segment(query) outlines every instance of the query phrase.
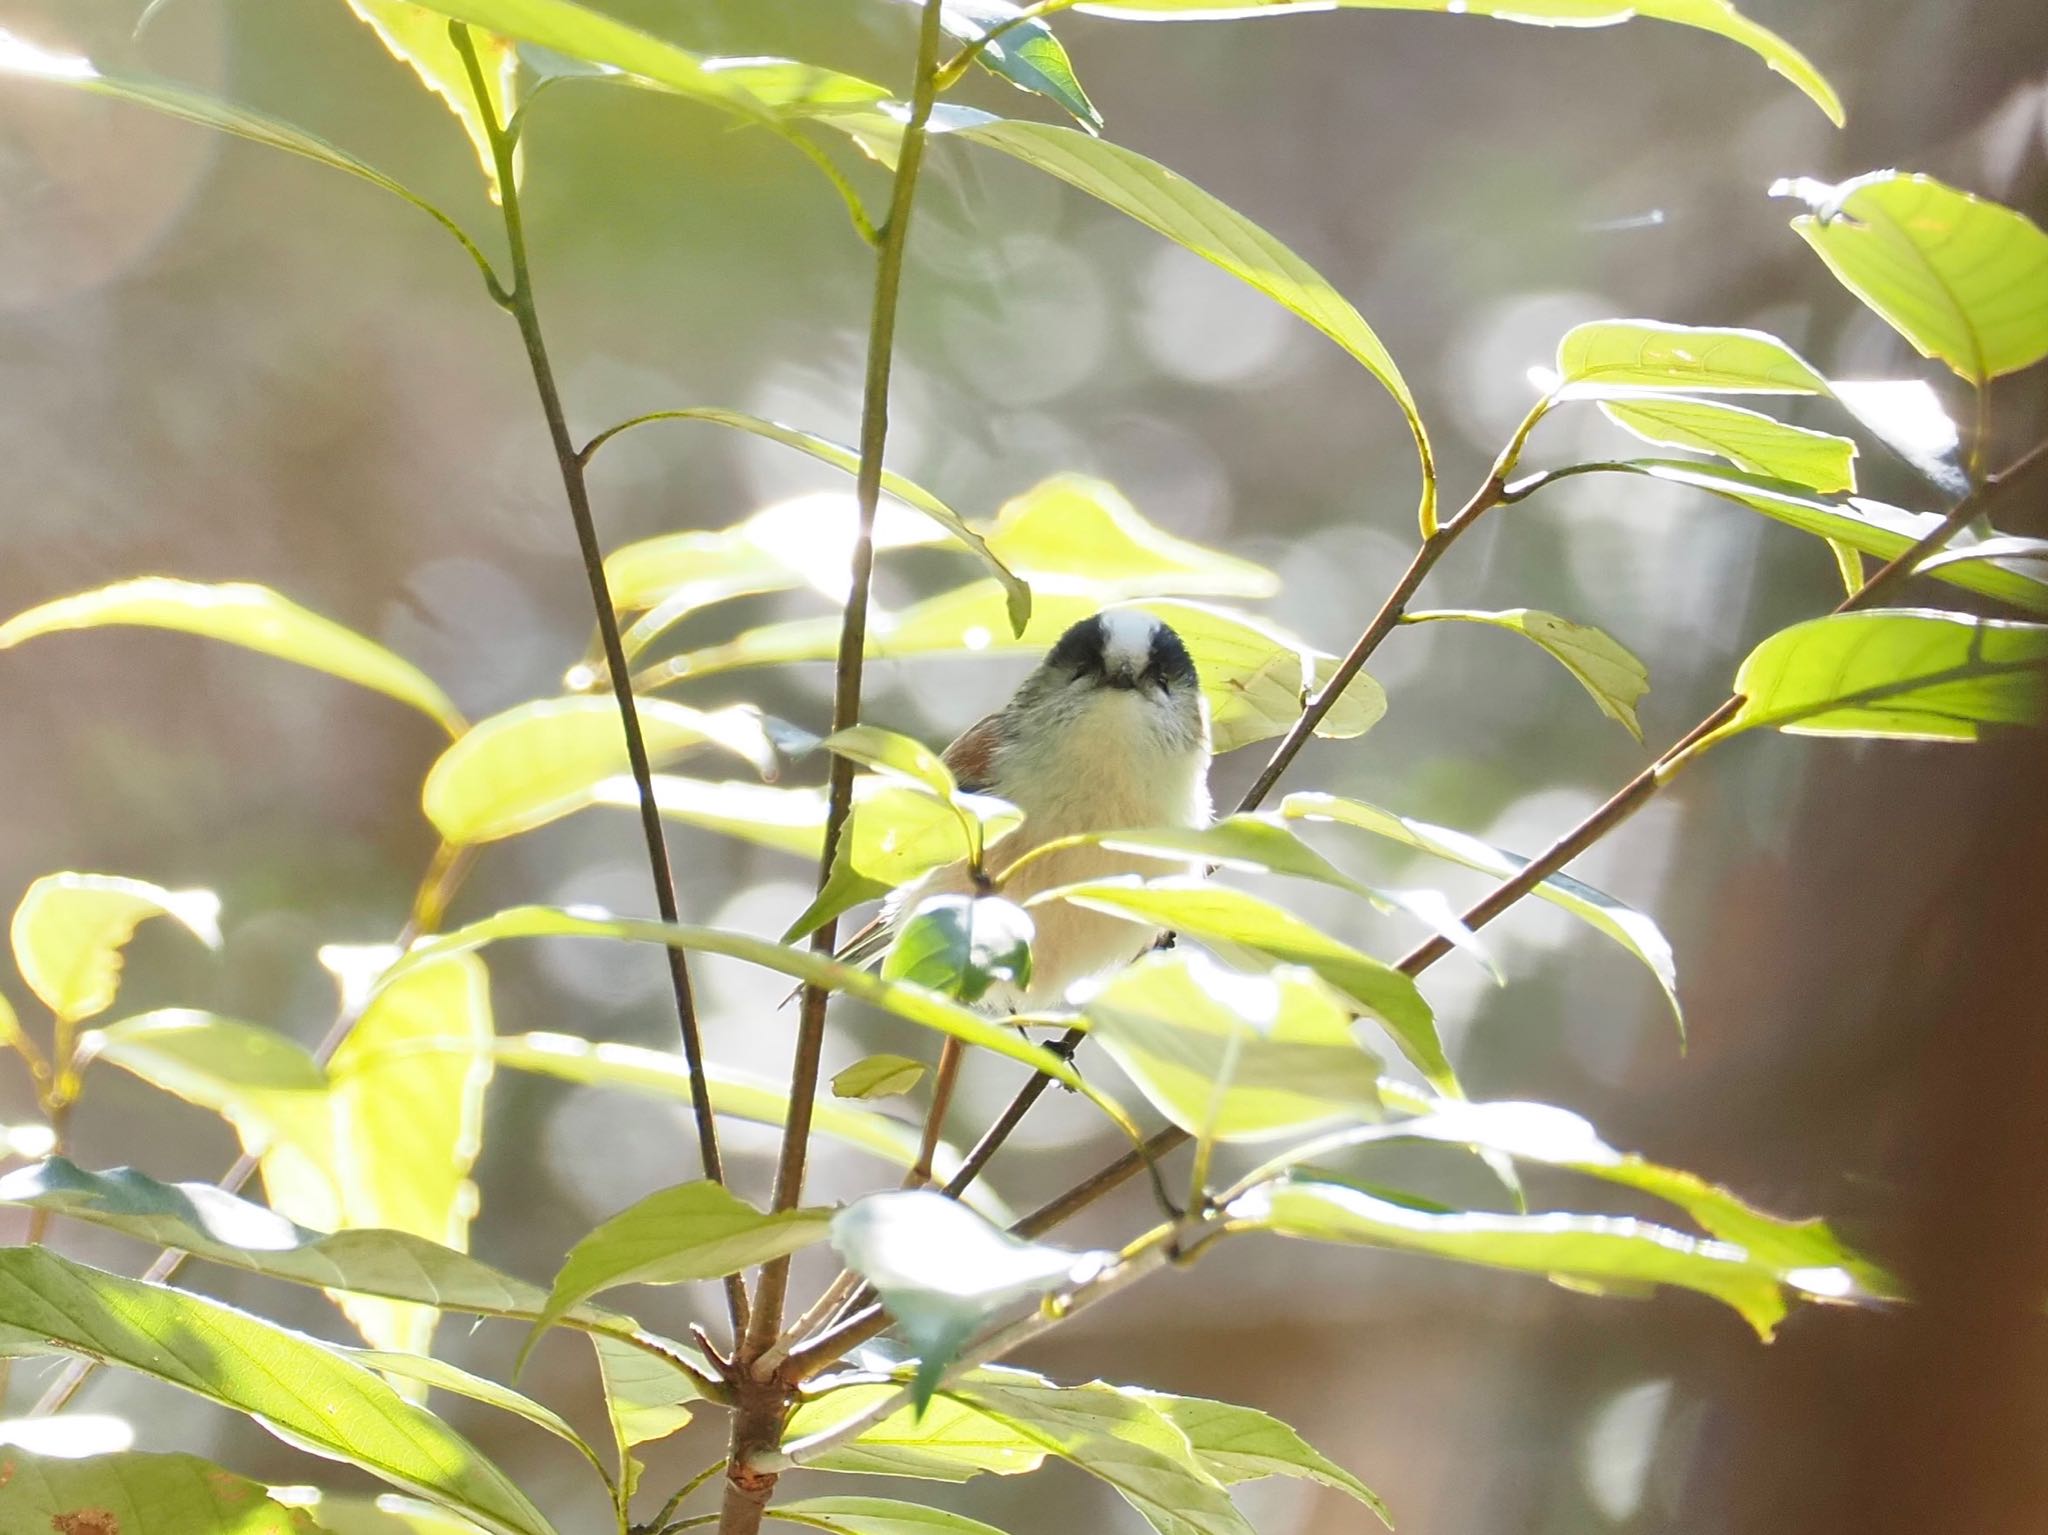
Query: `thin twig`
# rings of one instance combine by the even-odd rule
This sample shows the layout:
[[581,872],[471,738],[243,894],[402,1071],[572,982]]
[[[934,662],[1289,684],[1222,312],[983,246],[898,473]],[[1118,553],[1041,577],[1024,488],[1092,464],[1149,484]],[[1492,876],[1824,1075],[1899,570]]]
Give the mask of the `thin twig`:
[[[859,718],[873,554],[873,529],[880,497],[899,294],[916,187],[934,95],[941,16],[940,0],[926,0],[921,22],[911,110],[902,134],[889,212],[878,248],[864,390],[857,485],[858,527],[838,652],[831,729],[836,732],[853,726]],[[801,1199],[820,1064],[828,992],[811,985],[803,993],[787,1114],[773,1193],[775,1210],[793,1209]],[[755,1358],[772,1346],[781,1327],[791,1261],[785,1256],[766,1265],[756,1289],[743,1357]],[[832,763],[826,826],[818,877],[820,889],[829,877],[838,839],[850,811],[854,763],[841,755]],[[811,948],[829,955],[837,944],[837,922],[829,921],[812,933]],[[612,667],[623,678],[623,660],[613,655]]]
[[923,1188],[931,1182],[933,1164],[944,1121],[951,1104],[965,1048],[958,1039],[949,1036],[944,1040],[934,1077],[931,1100],[928,1108],[916,1158],[904,1181],[905,1189]]
[[[652,774],[589,499],[583,461],[571,436],[539,320],[528,256],[515,171],[515,137],[498,121],[466,25],[450,23],[450,38],[462,57],[493,154],[512,276],[511,287],[493,294],[517,322],[547,425],[585,570],[627,748],[659,916],[666,924],[679,924],[680,916],[664,829],[653,790]],[[704,1177],[723,1184],[724,1173],[705,1071],[701,1035],[687,959],[680,947],[665,946],[690,1086],[698,1147]],[[724,1282],[728,1309],[736,1341],[745,1329],[748,1309],[743,1282],[736,1275]]]

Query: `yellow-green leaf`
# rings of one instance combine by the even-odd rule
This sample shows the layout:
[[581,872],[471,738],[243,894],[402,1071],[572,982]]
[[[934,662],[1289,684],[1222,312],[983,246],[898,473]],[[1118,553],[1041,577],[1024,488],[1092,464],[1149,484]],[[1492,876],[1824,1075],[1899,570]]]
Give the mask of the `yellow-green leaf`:
[[[941,1393],[920,1413],[908,1405],[872,1424],[849,1443],[805,1461],[806,1470],[905,1476],[960,1482],[984,1472],[1010,1476],[1036,1470],[1047,1455],[1044,1446],[1018,1430]],[[840,1386],[800,1403],[785,1426],[784,1441],[791,1442],[825,1432],[851,1417],[899,1394],[893,1381]]]
[[928,1069],[925,1062],[894,1054],[880,1053],[868,1056],[836,1073],[829,1083],[835,1097],[861,1100],[902,1095],[914,1089]]
[[[495,202],[499,199],[497,168],[485,118],[479,110],[462,57],[451,39],[447,20],[405,0],[346,0],[352,12],[372,30],[392,56],[408,66],[457,118],[468,136]],[[515,105],[518,59],[508,40],[481,32],[471,38],[484,79],[492,124],[505,124]]]
[[42,604],[0,624],[0,650],[46,634],[107,626],[144,626],[206,636],[315,669],[371,689],[419,708],[456,736],[466,728],[464,720],[437,684],[409,663],[357,633],[304,608],[268,588],[250,583],[204,584],[162,577],[147,577],[122,582]]
[[1484,624],[1521,634],[1561,663],[1595,701],[1602,713],[1622,724],[1639,743],[1643,737],[1635,706],[1649,686],[1647,669],[1633,654],[1600,629],[1571,622],[1552,614],[1528,608],[1496,611],[1458,610],[1417,611],[1406,615],[1404,622],[1451,620]]
[[264,1487],[195,1456],[125,1451],[79,1459],[0,1448],[0,1528],[23,1533],[53,1531],[66,1535],[316,1535],[323,1535],[304,1514],[269,1500]]
[[987,536],[991,549],[1038,590],[1106,602],[1165,595],[1265,598],[1279,592],[1279,578],[1267,568],[1177,536],[1142,516],[1123,494],[1106,481],[1076,474],[1054,475],[1003,503]]
[[1827,394],[1826,380],[1779,339],[1764,332],[1726,327],[1691,327],[1646,319],[1592,321],[1573,328],[1559,343],[1556,366],[1561,393],[1568,398],[1597,398],[1614,389],[1731,394]]
[[1290,1426],[1269,1414],[1250,1407],[1201,1398],[1142,1391],[1139,1396],[1184,1432],[1199,1463],[1225,1485],[1277,1475],[1307,1480],[1342,1491],[1367,1506],[1390,1530],[1394,1525],[1386,1504],[1361,1480],[1320,1453]]
[[26,891],[12,918],[10,936],[16,967],[31,990],[57,1016],[72,1023],[96,1015],[110,1005],[118,990],[124,948],[141,922],[157,915],[170,917],[212,949],[220,947],[219,898],[207,890],[171,891],[150,883],[112,875],[65,872],[40,877]]
[[1746,471],[1800,485],[1824,495],[1854,490],[1856,445],[1850,438],[1788,424],[1761,413],[1722,402],[1645,394],[1640,398],[1612,397],[1601,399],[1601,409],[1618,424],[1646,442],[1717,454]]

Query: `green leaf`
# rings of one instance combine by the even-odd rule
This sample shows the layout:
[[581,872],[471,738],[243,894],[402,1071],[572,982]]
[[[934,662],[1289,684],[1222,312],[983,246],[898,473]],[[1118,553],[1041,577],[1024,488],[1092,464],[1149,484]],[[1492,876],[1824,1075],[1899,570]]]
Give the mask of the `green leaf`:
[[1185,1434],[1140,1396],[1097,1381],[1078,1386],[1058,1386],[1020,1371],[986,1368],[947,1388],[947,1395],[1001,1421],[1117,1490],[1161,1535],[1255,1535],[1219,1482],[1198,1460]]
[[[480,1150],[494,1030],[488,974],[474,954],[417,969],[373,997],[329,1062],[329,1100],[336,1153],[332,1174],[340,1199],[339,1226],[405,1231],[459,1251],[466,1250],[478,1196],[469,1176]],[[341,1300],[343,1310],[373,1347],[428,1353],[436,1320],[432,1309],[359,1297]],[[283,1211],[313,1226],[331,1224],[282,1204]],[[438,1044],[434,1054],[414,1053],[412,1047],[428,1040]]]
[[1029,985],[1034,927],[1031,917],[1015,904],[997,897],[942,895],[925,899],[902,925],[884,958],[881,974],[888,980],[909,982],[970,1005],[981,1002],[994,986],[1020,994]]
[[[1285,818],[1333,822],[1363,830],[1503,880],[1514,877],[1529,861],[1460,831],[1405,817],[1362,801],[1322,793],[1306,792],[1286,796],[1279,811]],[[1670,946],[1653,920],[1598,889],[1561,873],[1541,880],[1531,894],[1578,917],[1638,957],[1658,980],[1683,1031],[1683,1020],[1676,989],[1675,966]]]
[[[1937,513],[1914,513],[1861,497],[1842,502],[1823,501],[1799,486],[1709,464],[1682,461],[1636,460],[1601,466],[1616,472],[1632,473],[1704,491],[1745,506],[1772,519],[1887,561],[1909,549],[1943,520]],[[1937,569],[1936,578],[2034,612],[2048,613],[2048,582],[2004,567],[1978,562]]]
[[[1001,34],[976,53],[976,64],[1019,89],[1046,97],[1090,130],[1100,131],[1103,122],[1080,84],[1065,50],[1044,20],[1034,17],[1018,22],[1024,9],[1008,0],[944,0],[939,23],[948,36],[966,46],[1001,27]],[[919,0],[902,0],[914,6]]]
[[[59,1157],[0,1176],[0,1204],[48,1209],[157,1246],[173,1248],[211,1262],[288,1282],[406,1301],[479,1316],[530,1321],[542,1312],[545,1292],[467,1255],[408,1233],[364,1230],[323,1233],[302,1228],[278,1213],[207,1184],[165,1184],[129,1168],[91,1173]],[[568,1324],[613,1338],[648,1354],[696,1364],[682,1346],[640,1331],[630,1318],[594,1307],[579,1307],[568,1317]],[[663,1359],[661,1368],[686,1379]]]
[[2037,725],[2048,712],[2048,625],[2019,623],[1923,609],[1860,611],[1817,619],[1779,631],[1756,647],[1739,668],[1734,690],[1743,696],[1742,711],[1709,741],[1763,725],[1787,732],[1930,740],[1976,740],[1986,725]]
[[1231,1203],[1226,1213],[1232,1229],[1270,1231],[1297,1238],[1418,1252],[1485,1266],[1545,1274],[1587,1288],[1618,1287],[1625,1291],[1653,1283],[1687,1288],[1725,1302],[1767,1340],[1787,1310],[1777,1280],[1734,1245],[1695,1237],[1633,1217],[1555,1213],[1513,1215],[1468,1211],[1439,1215],[1382,1200],[1353,1186],[1297,1175],[1255,1188]]
[[660,89],[757,119],[780,118],[881,100],[887,93],[863,80],[820,67],[772,57],[730,60],[704,58],[569,0],[413,0],[424,9],[594,65],[615,69]]
[[1530,25],[1580,28],[1617,24],[1640,16],[1683,25],[1720,35],[1750,50],[1812,100],[1839,127],[1844,120],[1842,105],[1834,89],[1808,59],[1784,39],[1739,13],[1729,0],[1086,0],[1075,8],[1087,14],[1135,20],[1220,19],[1321,11],[1337,8],[1436,11],[1492,17]]
[[461,734],[466,724],[439,686],[415,667],[361,635],[292,602],[268,588],[250,583],[203,584],[162,577],[147,577],[117,583],[39,605],[0,624],[0,650],[51,633],[118,625],[153,627],[213,638],[331,674],[414,706],[440,723],[452,736]]
[[1599,399],[1612,389],[1720,394],[1828,394],[1826,381],[1782,341],[1761,331],[1722,327],[1693,327],[1648,320],[1607,320],[1581,324],[1569,331],[1559,343],[1556,365],[1561,397]]
[[[425,813],[446,841],[457,844],[491,841],[530,830],[592,803],[599,784],[628,770],[625,736],[614,698],[592,695],[536,700],[502,712],[471,727],[444,752],[429,771],[421,794]],[[739,705],[706,711],[658,699],[637,699],[639,721],[651,761],[670,761],[696,746],[713,745],[753,763],[765,776],[773,776],[777,762],[775,749],[758,711]]]
[[1526,608],[1496,611],[1458,610],[1417,611],[1405,615],[1404,622],[1451,620],[1484,624],[1519,633],[1554,657],[1578,681],[1606,716],[1621,723],[1639,743],[1643,737],[1635,706],[1649,686],[1647,669],[1632,653],[1600,629],[1571,622],[1549,613]]
[[1134,916],[1205,941],[1252,951],[1271,962],[1306,966],[1358,1008],[1379,1019],[1411,1062],[1445,1092],[1456,1093],[1456,1079],[1435,1031],[1432,1012],[1411,978],[1381,961],[1337,941],[1286,910],[1249,893],[1191,878],[1147,882],[1112,880],[1062,887],[1036,896],[1031,904],[1058,899],[1115,915]]
[[[1230,609],[1170,599],[1152,599],[1132,604],[1170,624],[1188,647],[1210,707],[1213,749],[1224,752],[1284,733],[1339,663],[1276,625]],[[894,614],[872,610],[865,653],[870,661],[924,657],[955,659],[1044,651],[1073,623],[1100,611],[1093,597],[1059,595],[1035,577],[1033,618],[1022,637],[1007,633],[1001,591],[993,583],[981,582],[940,594]],[[653,670],[656,684],[756,666],[830,660],[837,652],[839,621],[833,618],[777,623],[746,631],[729,642],[674,657]],[[1363,734],[1386,712],[1385,694],[1373,679],[1361,672],[1317,728],[1318,736],[1343,740]]]
[[15,1531],[56,1531],[63,1535],[286,1535],[321,1535],[306,1515],[269,1500],[264,1486],[190,1455],[123,1452],[76,1459],[40,1455],[10,1448],[0,1450],[0,1527]]
[[[500,1065],[581,1084],[640,1092],[688,1105],[691,1101],[688,1073],[682,1056],[624,1044],[600,1043],[560,1034],[535,1033],[501,1040],[496,1051]],[[919,1138],[918,1127],[876,1112],[821,1097],[813,1107],[813,1132],[905,1170],[915,1165]],[[786,1122],[789,1102],[786,1087],[756,1080],[712,1063],[707,1066],[709,1095],[716,1113],[778,1127]],[[977,1182],[963,1194],[963,1200],[1004,1225],[1013,1218],[1007,1207]],[[941,1143],[933,1172],[940,1179],[950,1178],[961,1162],[957,1149]]]
[[1088,1002],[1084,1010],[1095,1037],[1162,1115],[1203,1141],[1258,1141],[1343,1122],[1378,1117],[1378,1062],[1352,1038],[1347,1010],[1311,974],[1285,968],[1268,977],[1232,973],[1197,955],[1154,953],[1119,974]]
[[10,936],[16,968],[32,991],[57,1017],[73,1022],[96,1015],[111,1004],[119,986],[123,949],[141,922],[157,915],[172,918],[210,948],[220,948],[219,899],[209,890],[171,891],[147,882],[110,875],[65,872],[43,876],[30,885],[12,917]]
[[862,1100],[900,1095],[913,1090],[928,1070],[924,1062],[895,1054],[879,1053],[864,1058],[834,1075],[829,1083],[835,1097]]
[[[814,864],[821,853],[828,805],[822,788],[772,786],[746,781],[710,781],[657,773],[652,779],[657,807],[666,818],[742,839],[756,845],[804,857]],[[619,776],[599,784],[592,797],[596,804],[638,811],[638,790],[630,776]]]
[[1672,398],[1648,393],[1636,399],[1609,395],[1601,401],[1601,410],[1619,425],[1647,442],[1717,454],[1748,472],[1792,483],[1823,494],[1854,490],[1856,446],[1852,439],[1784,423],[1764,414],[1722,402]]
[[407,1402],[375,1375],[309,1339],[210,1300],[79,1266],[41,1248],[0,1249],[0,1324],[37,1336],[40,1349],[132,1369],[249,1416],[288,1442],[359,1467],[398,1487],[424,1494],[506,1535],[550,1535],[551,1525],[503,1472],[430,1413]]
[[1081,1253],[1015,1238],[941,1193],[930,1190],[908,1190],[871,1195],[846,1207],[831,1219],[831,1243],[843,1261],[872,1285],[919,1361],[913,1384],[913,1405],[921,1412],[948,1366],[982,1324],[1023,1301],[1049,1295],[1073,1283],[1107,1255]]
[[[356,1363],[386,1376],[449,1392],[524,1419],[573,1447],[609,1485],[609,1476],[594,1449],[556,1412],[507,1386],[422,1353],[368,1349],[336,1349]],[[611,1345],[646,1362],[647,1368],[677,1382],[685,1378],[641,1351],[624,1344]]]
[[[1011,1476],[1036,1470],[1046,1457],[1044,1446],[1011,1426],[940,1393],[921,1410],[906,1405],[875,1423],[848,1443],[804,1463],[807,1470],[904,1476],[958,1482],[985,1472]],[[899,1393],[895,1382],[873,1382],[838,1387],[799,1404],[784,1428],[785,1443],[823,1433]]]
[[576,1305],[603,1290],[626,1284],[669,1284],[721,1278],[789,1254],[822,1238],[832,1213],[821,1209],[794,1209],[768,1214],[755,1209],[715,1182],[700,1180],[657,1191],[599,1225],[575,1244],[557,1275],[543,1311],[521,1352],[521,1363],[539,1336]]
[[843,1535],[1004,1535],[993,1526],[951,1511],[885,1499],[861,1497],[823,1497],[770,1505],[769,1518]]
[[962,862],[969,855],[968,826],[974,824],[985,848],[1022,824],[1023,814],[1007,801],[984,795],[958,794],[942,799],[918,787],[856,780],[854,809],[839,842],[826,886],[783,935],[783,942],[792,942],[851,908],[882,895],[934,869]]
[[1804,178],[1781,180],[1770,190],[1805,202],[1812,212],[1794,217],[1791,225],[1848,288],[1927,357],[1941,361],[1979,389],[1994,378],[2029,367],[2048,355],[2048,235],[2023,214],[1955,189],[1931,177],[1883,170],[1835,185]]
[[349,174],[398,197],[431,217],[456,239],[487,277],[493,276],[489,262],[466,233],[449,215],[399,182],[347,152],[287,122],[175,83],[143,77],[105,74],[86,57],[51,52],[7,33],[0,51],[0,76],[64,86],[149,108],[169,116],[290,153]]
[[[1435,529],[1436,473],[1431,447],[1414,398],[1390,354],[1354,306],[1304,260],[1256,224],[1167,168],[1132,150],[1071,128],[995,117],[966,107],[942,103],[932,111],[928,132],[959,137],[999,151],[1045,171],[1126,214],[1263,293],[1336,342],[1386,388],[1400,408],[1418,451],[1423,482],[1419,516],[1426,533]],[[891,110],[848,114],[826,119],[850,132],[890,137],[899,129]]]
[[824,748],[859,764],[902,777],[944,799],[955,795],[958,787],[952,773],[940,757],[915,739],[872,725],[859,724],[837,732],[823,741]]
[[405,0],[346,0],[352,12],[372,30],[394,58],[407,65],[456,117],[470,140],[495,203],[501,198],[489,129],[510,119],[516,98],[517,54],[506,40],[485,33],[470,38],[483,76],[490,119],[479,110],[462,56],[452,41],[447,21]]
[[1266,598],[1280,591],[1279,577],[1265,567],[1178,537],[1144,518],[1112,484],[1089,476],[1058,473],[1003,503],[987,535],[991,548],[1038,589],[1106,603],[1162,595]]
[[478,1535],[479,1526],[452,1513],[416,1499],[388,1493],[373,1499],[350,1497],[303,1487],[270,1489],[273,1498],[304,1510],[319,1521],[318,1529],[326,1535]]
[[622,1484],[629,1498],[636,1480],[633,1449],[642,1444],[659,1441],[681,1430],[694,1416],[688,1404],[700,1396],[688,1378],[644,1351],[601,1333],[590,1334],[598,1360],[606,1409],[619,1454]]
[[[851,502],[839,507],[838,528],[822,528],[819,507],[804,508],[811,547],[790,545],[789,508],[770,509],[721,532],[670,534],[621,549],[605,560],[616,603],[623,608],[662,607],[659,623],[635,626],[636,643],[626,646],[629,657],[686,613],[725,596],[782,589],[812,578],[820,551],[850,554],[855,524]],[[856,450],[800,429],[745,413],[716,407],[689,407],[641,415],[601,433],[583,450],[586,460],[607,440],[630,428],[659,421],[698,420],[731,427],[794,448],[850,474],[857,473],[861,457]],[[1011,627],[1020,632],[1030,615],[1031,590],[971,527],[938,497],[903,476],[884,469],[880,480],[884,491],[915,510],[980,559],[1005,590]],[[663,591],[650,602],[649,565],[680,563],[684,567],[671,581],[690,590],[687,605],[675,607],[675,592]],[[876,548],[902,547],[931,540],[908,533],[877,515]],[[707,581],[728,586],[738,579],[741,589],[698,597]],[[836,559],[834,576],[843,583],[848,558]]]
[[1143,1391],[1140,1397],[1185,1433],[1197,1459],[1206,1471],[1226,1485],[1278,1475],[1311,1481],[1343,1492],[1367,1506],[1390,1530],[1394,1524],[1385,1503],[1365,1483],[1318,1452],[1291,1427],[1267,1413],[1249,1407],[1207,1399]]

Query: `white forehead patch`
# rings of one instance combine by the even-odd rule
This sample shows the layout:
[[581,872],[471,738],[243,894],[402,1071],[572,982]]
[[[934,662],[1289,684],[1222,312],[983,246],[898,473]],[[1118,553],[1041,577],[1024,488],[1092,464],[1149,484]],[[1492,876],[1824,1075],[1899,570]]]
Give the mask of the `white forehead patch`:
[[1104,637],[1104,665],[1111,670],[1124,670],[1135,674],[1143,671],[1149,660],[1153,638],[1160,625],[1159,620],[1148,613],[1134,609],[1118,609],[1105,612],[1100,616]]

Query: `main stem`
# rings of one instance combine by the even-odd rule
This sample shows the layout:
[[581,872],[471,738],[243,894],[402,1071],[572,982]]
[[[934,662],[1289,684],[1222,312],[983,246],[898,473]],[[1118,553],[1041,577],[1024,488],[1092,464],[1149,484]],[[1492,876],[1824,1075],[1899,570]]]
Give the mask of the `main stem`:
[[[513,135],[498,123],[467,28],[458,22],[450,25],[450,37],[461,55],[493,149],[512,276],[511,288],[493,294],[517,322],[547,425],[580,550],[626,744],[630,771],[637,791],[642,830],[660,919],[671,926],[680,922],[672,867],[652,783],[651,769],[589,499],[584,464],[571,437],[537,312],[515,172]],[[717,1184],[725,1179],[705,1070],[700,1029],[686,956],[680,948],[665,946],[690,1088],[698,1147],[704,1176]],[[728,1311],[736,1341],[746,1329],[747,1305],[743,1283],[734,1275],[725,1282]]]
[[[910,112],[900,143],[889,212],[878,243],[856,480],[857,530],[836,665],[832,730],[850,728],[859,718],[873,561],[873,530],[880,498],[898,303],[917,180],[936,89],[943,0],[925,0],[921,16]],[[754,1363],[775,1346],[788,1291],[790,1261],[786,1256],[763,1267],[735,1372],[741,1399],[732,1419],[727,1485],[718,1523],[719,1535],[756,1535],[773,1491],[776,1475],[753,1470],[754,1461],[774,1451],[791,1393],[786,1370],[773,1370],[765,1381],[755,1378]],[[825,989],[812,985],[803,991],[787,1115],[777,1168],[773,1205],[778,1210],[793,1208],[801,1201],[822,1051],[827,998]],[[819,888],[825,885],[851,805],[854,764],[835,756],[830,772],[827,821],[819,869]],[[836,919],[812,933],[811,949],[829,955],[837,945]]]

